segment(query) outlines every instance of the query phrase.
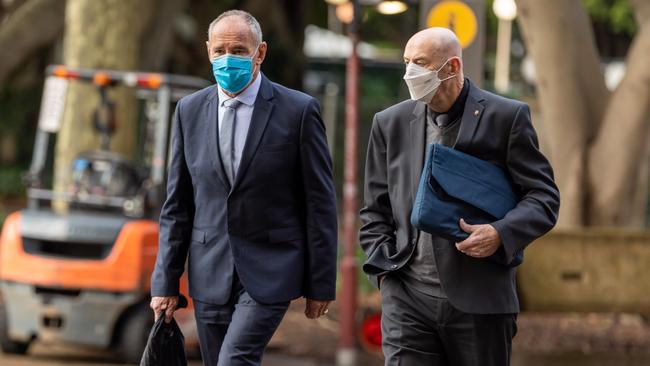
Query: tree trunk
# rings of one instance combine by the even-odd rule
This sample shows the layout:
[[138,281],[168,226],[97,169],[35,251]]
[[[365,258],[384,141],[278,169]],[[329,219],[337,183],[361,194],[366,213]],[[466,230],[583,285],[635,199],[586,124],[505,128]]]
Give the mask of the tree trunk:
[[31,0],[17,7],[0,26],[0,50],[2,50],[2,57],[0,57],[0,86],[4,83],[9,75],[18,67],[24,63],[36,50],[53,42],[59,37],[63,28],[65,4],[65,0]]
[[650,68],[648,68],[648,57],[650,53],[650,4],[645,1],[637,1],[633,4],[640,29],[627,56],[625,76],[612,96],[598,137],[590,148],[589,163],[590,181],[592,197],[589,211],[592,215],[590,225],[640,226],[644,224],[647,205],[648,189],[648,172],[650,140]]
[[595,138],[609,96],[603,79],[590,21],[579,0],[518,0],[520,12],[519,20],[527,46],[536,67],[537,90],[550,148],[550,156],[562,197],[559,222],[559,226],[580,226],[586,224],[587,176],[586,168],[588,143]]
[[174,26],[176,18],[187,5],[188,0],[159,0],[153,10],[150,25],[145,31],[142,46],[140,68],[147,71],[164,71],[174,44]]
[[[64,63],[71,67],[100,68],[122,70],[138,69],[143,30],[148,25],[153,6],[154,0],[68,0],[65,17],[66,23],[64,38]],[[99,137],[93,126],[93,113],[98,106],[99,94],[95,85],[78,82],[71,82],[68,92],[62,126],[57,138],[54,182],[55,190],[64,191],[70,182],[71,162],[79,152],[98,149]],[[111,140],[111,150],[129,157],[135,150],[136,120],[136,101],[132,91],[121,86],[110,91],[109,96],[116,106],[115,113],[117,129]]]

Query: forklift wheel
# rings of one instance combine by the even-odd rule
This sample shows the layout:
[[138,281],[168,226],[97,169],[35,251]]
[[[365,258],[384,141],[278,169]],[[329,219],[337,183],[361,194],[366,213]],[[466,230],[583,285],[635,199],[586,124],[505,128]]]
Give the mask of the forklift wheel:
[[149,308],[148,304],[141,304],[128,311],[124,318],[118,337],[118,345],[117,349],[119,357],[123,362],[131,364],[140,364],[141,359],[148,340],[149,334],[154,323],[153,311]]
[[31,342],[22,342],[14,341],[9,338],[8,331],[8,317],[4,305],[0,299],[0,347],[3,353],[8,354],[17,354],[22,355],[26,354]]

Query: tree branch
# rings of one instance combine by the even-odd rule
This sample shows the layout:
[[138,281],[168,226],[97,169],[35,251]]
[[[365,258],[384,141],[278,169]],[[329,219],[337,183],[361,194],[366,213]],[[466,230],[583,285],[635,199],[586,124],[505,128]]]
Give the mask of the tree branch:
[[169,57],[173,47],[175,23],[174,22],[177,16],[187,4],[188,0],[159,0],[156,7],[152,10],[156,13],[152,17],[151,24],[145,32],[142,43],[141,58],[141,68],[145,70],[158,71],[162,71]]
[[518,0],[520,12],[518,19],[521,26],[528,51],[534,61],[537,78],[537,93],[541,108],[550,147],[550,155],[563,198],[560,215],[560,226],[579,226],[584,224],[585,213],[586,152],[588,144],[595,136],[599,128],[609,94],[605,86],[590,20],[580,0]]
[[[606,112],[600,133],[590,149],[589,161],[590,185],[593,193],[590,211],[593,217],[593,225],[642,226],[645,216],[648,188],[648,161],[650,150],[650,71],[646,63],[650,54],[650,19],[646,18],[633,42],[627,57],[625,76],[612,96]],[[637,1],[637,5],[644,2],[639,11],[649,11],[650,7],[646,1]]]
[[0,48],[2,52],[0,59],[0,86],[4,83],[5,79],[36,50],[55,41],[61,34],[64,22],[65,0],[31,0],[26,2],[18,8],[0,25]]
[[646,0],[630,0],[630,5],[634,8],[635,18],[639,27],[643,26],[646,23],[650,23],[650,3]]

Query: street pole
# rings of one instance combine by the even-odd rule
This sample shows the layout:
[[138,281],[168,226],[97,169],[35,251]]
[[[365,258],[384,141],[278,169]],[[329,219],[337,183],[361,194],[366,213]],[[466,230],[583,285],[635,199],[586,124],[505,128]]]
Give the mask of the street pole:
[[497,48],[495,64],[495,90],[499,93],[506,93],[509,89],[510,52],[512,20],[500,18],[498,22],[497,44]]
[[497,49],[495,65],[495,90],[500,93],[506,93],[509,89],[510,50],[512,26],[512,22],[515,18],[517,13],[517,7],[514,0],[495,0],[493,3],[493,11],[499,20],[497,38]]
[[346,92],[344,156],[343,215],[343,229],[344,253],[341,265],[342,283],[340,298],[341,309],[340,320],[340,338],[337,353],[337,366],[356,366],[356,320],[357,298],[357,264],[355,255],[357,243],[357,183],[357,140],[359,63],[357,51],[357,46],[359,42],[360,5],[358,0],[352,0],[353,8],[353,19],[348,28],[348,33],[351,44],[351,52],[346,65]]

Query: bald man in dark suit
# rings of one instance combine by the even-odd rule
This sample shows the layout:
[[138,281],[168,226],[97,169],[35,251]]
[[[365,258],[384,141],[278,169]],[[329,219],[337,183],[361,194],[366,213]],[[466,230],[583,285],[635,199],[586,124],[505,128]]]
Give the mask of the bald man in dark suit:
[[[361,213],[360,243],[368,258],[363,268],[380,288],[382,299],[382,319],[383,349],[386,365],[502,366],[510,364],[511,340],[516,332],[516,317],[519,310],[515,281],[516,269],[487,259],[491,255],[500,256],[503,263],[508,263],[530,243],[551,229],[556,222],[559,206],[559,194],[549,162],[539,150],[536,134],[531,123],[529,108],[526,104],[492,94],[475,86],[463,75],[461,47],[455,35],[445,28],[431,28],[415,34],[405,46],[406,82],[412,98],[376,114],[373,122],[366,161],[364,206]],[[519,198],[518,204],[502,219],[482,226],[462,221],[458,225],[470,235],[464,242],[454,243],[432,234],[421,232],[411,226],[410,215],[422,171],[426,144],[443,144],[498,165],[506,171]]]

